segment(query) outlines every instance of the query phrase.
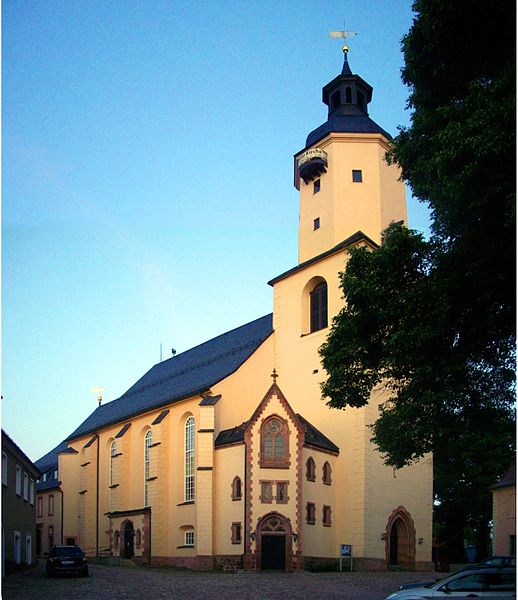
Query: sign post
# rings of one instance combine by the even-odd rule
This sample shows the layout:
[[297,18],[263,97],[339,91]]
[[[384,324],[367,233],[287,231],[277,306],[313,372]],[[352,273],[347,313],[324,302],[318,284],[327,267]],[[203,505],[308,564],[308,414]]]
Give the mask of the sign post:
[[349,557],[350,561],[350,570],[352,573],[353,567],[353,562],[352,545],[345,544],[341,544],[340,547],[340,563],[339,568],[341,573],[342,572],[343,562],[343,558],[345,557]]

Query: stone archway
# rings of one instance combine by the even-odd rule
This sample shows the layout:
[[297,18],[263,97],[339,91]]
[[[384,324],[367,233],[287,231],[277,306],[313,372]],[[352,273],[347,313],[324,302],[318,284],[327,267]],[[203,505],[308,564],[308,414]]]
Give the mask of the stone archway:
[[410,570],[415,570],[416,539],[415,528],[412,517],[405,507],[400,506],[393,511],[388,520],[386,528],[386,554],[387,568],[399,567]]
[[277,512],[266,514],[259,522],[256,529],[257,545],[257,564],[261,570],[279,570],[283,571],[292,569],[292,529],[289,519]]

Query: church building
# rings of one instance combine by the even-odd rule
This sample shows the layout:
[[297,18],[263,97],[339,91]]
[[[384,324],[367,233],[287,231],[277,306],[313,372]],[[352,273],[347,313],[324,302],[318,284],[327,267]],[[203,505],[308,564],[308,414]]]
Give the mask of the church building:
[[338,558],[345,544],[352,553],[355,569],[385,570],[393,566],[424,571],[432,567],[432,457],[396,471],[384,465],[381,455],[370,441],[372,425],[388,392],[382,387],[375,391],[367,407],[332,411],[321,397],[320,384],[327,378],[317,351],[326,339],[332,319],[344,305],[338,280],[352,246],[375,248],[381,243],[381,233],[391,222],[407,222],[405,192],[399,169],[383,160],[392,138],[367,115],[373,87],[350,70],[346,46],[342,71],[323,88],[323,101],[328,107],[327,120],[308,135],[305,146],[294,156],[294,185],[300,193],[298,264],[268,282],[273,289],[273,312],[153,366],[118,399],[100,405],[56,450],[62,505],[61,540],[78,544],[91,556],[106,554],[141,562],[199,569],[293,570],[313,567]]

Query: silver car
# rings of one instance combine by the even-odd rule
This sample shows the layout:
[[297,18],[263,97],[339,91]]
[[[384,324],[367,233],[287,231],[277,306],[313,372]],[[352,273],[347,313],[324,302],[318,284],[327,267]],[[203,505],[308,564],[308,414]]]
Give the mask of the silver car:
[[480,568],[463,571],[434,583],[428,584],[422,587],[400,590],[388,595],[385,600],[417,600],[442,598],[450,600],[454,600],[467,598],[485,600],[494,600],[515,598],[516,590],[516,571],[512,568],[492,567]]

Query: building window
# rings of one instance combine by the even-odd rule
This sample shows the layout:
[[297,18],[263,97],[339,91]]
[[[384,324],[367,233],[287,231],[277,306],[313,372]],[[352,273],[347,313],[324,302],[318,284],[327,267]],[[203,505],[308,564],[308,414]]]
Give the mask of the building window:
[[51,549],[54,545],[54,528],[52,525],[48,527],[48,533],[49,545],[49,549]]
[[289,468],[289,441],[287,424],[278,417],[273,417],[264,421],[261,427],[261,468]]
[[50,516],[54,515],[54,495],[52,494],[49,495],[48,510],[48,515]]
[[22,491],[22,473],[21,468],[17,465],[16,464],[15,485],[15,490],[17,495],[21,497]]
[[315,481],[316,477],[316,470],[315,463],[312,457],[309,457],[306,463],[306,479],[309,481]]
[[322,522],[324,526],[331,526],[331,507],[329,506],[324,505],[323,508],[323,513]]
[[242,487],[241,480],[240,478],[236,476],[233,481],[232,484],[232,500],[241,500],[242,498]]
[[29,497],[29,477],[28,475],[25,471],[23,474],[23,497],[25,501],[28,501]]
[[313,182],[313,192],[314,194],[319,192],[321,188],[321,184],[320,179],[318,179]]
[[316,516],[315,504],[310,502],[309,501],[306,505],[306,520],[307,524],[315,524]]
[[33,564],[32,563],[32,535],[28,533],[26,533],[25,545],[25,549],[26,563],[29,565]]
[[43,497],[39,496],[37,499],[37,517],[42,517],[43,515]]
[[47,480],[47,473],[44,473],[43,476],[43,482],[46,482]]
[[120,532],[118,531],[117,530],[114,534],[114,549],[118,549],[119,548],[120,536]]
[[236,522],[232,523],[232,544],[240,544],[242,540],[241,530],[242,532],[241,523],[239,522]]
[[66,545],[71,546],[76,545],[76,542],[74,537],[67,537],[66,540]]
[[6,453],[2,453],[2,483],[3,485],[7,485],[8,464],[8,458]]
[[35,501],[35,483],[34,479],[31,478],[30,481],[30,487],[29,496],[30,504],[33,505],[34,505]]
[[149,497],[148,480],[150,476],[150,448],[152,444],[152,433],[150,429],[145,433],[144,456],[144,506],[149,506]]
[[140,549],[142,545],[142,534],[140,529],[137,529],[135,536],[135,544],[137,549]]
[[19,531],[14,531],[14,559],[17,565],[21,563],[21,536]]
[[284,504],[288,502],[288,482],[282,481],[284,482],[276,482],[276,502],[279,504]]
[[352,103],[352,94],[351,87],[346,87],[345,91],[346,99],[345,101],[347,105]]
[[320,228],[320,218],[318,217],[314,219],[313,224],[314,230],[316,230]]
[[53,472],[53,479],[57,480],[58,478],[58,469],[54,469]]
[[195,543],[195,533],[193,529],[189,530],[186,530],[184,534],[184,545],[190,547],[194,547]]
[[327,327],[328,323],[328,295],[327,284],[325,281],[318,284],[310,293],[310,331],[313,332]]
[[262,481],[260,482],[261,486],[261,498],[260,496],[261,503],[272,503],[272,482],[270,481]]
[[185,501],[194,501],[195,497],[195,476],[194,472],[195,464],[195,440],[194,436],[195,420],[193,416],[191,416],[186,420],[185,427]]
[[330,464],[326,461],[323,466],[322,480],[325,485],[331,485],[331,468]]
[[352,170],[352,181],[355,182],[361,182],[363,181],[362,176],[362,170]]

